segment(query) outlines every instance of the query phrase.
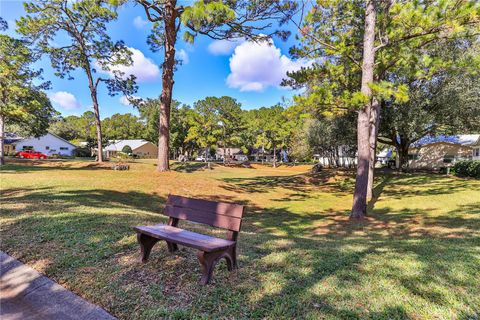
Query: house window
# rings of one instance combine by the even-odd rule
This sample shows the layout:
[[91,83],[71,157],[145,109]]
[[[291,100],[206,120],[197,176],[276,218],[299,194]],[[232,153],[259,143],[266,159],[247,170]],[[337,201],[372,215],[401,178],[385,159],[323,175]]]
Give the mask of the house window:
[[418,160],[419,156],[418,158],[418,154],[408,154],[408,160]]
[[68,150],[68,147],[60,147],[60,150]]
[[445,155],[443,159],[443,162],[446,163],[450,163],[454,162],[455,156],[453,155]]
[[23,145],[22,150],[33,150],[33,146],[24,146]]
[[49,146],[46,146],[45,149],[48,150],[50,149]]
[[474,148],[473,151],[473,156],[476,157],[480,157],[480,148]]

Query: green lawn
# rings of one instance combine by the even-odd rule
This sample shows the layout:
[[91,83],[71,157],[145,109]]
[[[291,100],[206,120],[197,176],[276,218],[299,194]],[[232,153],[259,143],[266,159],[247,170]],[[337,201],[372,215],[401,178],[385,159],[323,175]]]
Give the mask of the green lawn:
[[[33,166],[28,163],[8,164],[1,172],[1,249],[51,277],[63,285],[122,319],[202,318],[253,319],[479,319],[480,312],[480,181],[428,174],[379,175],[376,190],[379,195],[365,222],[350,223],[348,219],[353,181],[352,173],[332,171],[310,176],[307,166],[271,168],[258,166],[253,169],[216,167],[212,170],[202,170],[203,165],[174,165],[175,171],[162,174],[155,172],[152,160],[134,163],[129,171],[113,171],[85,162],[63,162]],[[239,240],[239,272],[229,273],[223,260],[216,268],[212,285],[203,287],[198,284],[200,273],[195,251],[184,247],[176,254],[169,254],[164,243],[157,244],[147,265],[138,262],[138,246],[131,226],[166,222],[160,211],[168,193],[244,203],[248,208]],[[190,229],[220,235],[224,233],[195,225],[189,225]]]

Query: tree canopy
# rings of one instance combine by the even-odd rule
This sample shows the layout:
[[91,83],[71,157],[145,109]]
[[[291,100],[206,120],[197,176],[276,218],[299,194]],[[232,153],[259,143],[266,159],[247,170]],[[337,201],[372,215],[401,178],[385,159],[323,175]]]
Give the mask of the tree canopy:
[[[130,53],[122,41],[113,42],[106,30],[106,25],[117,18],[117,13],[110,8],[106,0],[81,0],[73,2],[66,0],[41,0],[24,4],[27,15],[20,18],[17,22],[18,30],[32,45],[37,53],[49,55],[52,67],[56,70],[56,75],[63,78],[73,79],[71,72],[76,69],[84,70],[88,80],[88,87],[90,91],[95,117],[96,130],[97,150],[102,150],[102,135],[98,97],[98,88],[100,83],[105,83],[110,96],[121,92],[130,97],[136,90],[135,79],[134,75],[126,75],[114,66],[132,64]],[[66,43],[58,44],[53,40],[60,32],[65,32],[68,36]],[[97,68],[110,73],[113,77],[103,77],[96,75]],[[102,162],[102,152],[98,152],[98,161]]]
[[[1,143],[0,150],[0,164],[4,164],[4,153],[3,142],[5,126],[16,129],[17,133],[38,136],[46,132],[50,122],[56,113],[46,95],[42,90],[49,88],[49,82],[44,82],[36,83],[36,79],[41,81],[42,70],[35,70],[32,65],[36,60],[35,53],[26,45],[25,41],[8,36],[0,33],[0,136]],[[4,20],[0,18],[0,28],[6,30],[8,25]]]

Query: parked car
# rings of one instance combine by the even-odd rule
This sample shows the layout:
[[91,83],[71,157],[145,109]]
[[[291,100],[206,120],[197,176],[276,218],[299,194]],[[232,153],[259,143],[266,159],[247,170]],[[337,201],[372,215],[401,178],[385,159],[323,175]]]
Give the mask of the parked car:
[[18,152],[16,156],[20,158],[33,159],[45,159],[49,157],[47,155],[40,152],[37,152],[33,150],[26,150]]

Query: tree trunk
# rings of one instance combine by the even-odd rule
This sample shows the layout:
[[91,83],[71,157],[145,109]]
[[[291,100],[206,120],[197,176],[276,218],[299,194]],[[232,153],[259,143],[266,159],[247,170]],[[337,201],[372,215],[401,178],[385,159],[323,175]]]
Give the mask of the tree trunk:
[[97,143],[97,162],[103,162],[103,153],[102,138],[103,138],[102,134],[101,125],[97,95],[97,87],[94,83],[89,61],[86,61],[85,65],[85,69],[89,83],[89,87],[93,106],[94,112],[96,129]]
[[162,88],[160,109],[159,118],[159,133],[158,152],[157,171],[164,172],[169,170],[169,132],[170,110],[174,80],[173,80],[175,60],[175,44],[177,35],[176,22],[177,14],[175,8],[176,4],[176,0],[167,0],[165,6],[165,16],[164,20],[165,28],[165,35],[164,58],[162,78]]
[[367,194],[369,165],[370,151],[369,143],[370,129],[370,117],[372,102],[372,92],[369,85],[374,79],[374,72],[375,50],[374,46],[375,36],[376,13],[374,0],[368,0],[365,13],[365,26],[363,44],[363,59],[362,68],[361,93],[370,99],[359,112],[358,110],[357,131],[358,155],[358,159],[356,180],[352,210],[350,218],[360,219],[366,217]]
[[97,151],[98,149],[97,156],[97,160],[99,163],[103,162],[103,154],[102,137],[103,139],[102,133],[100,117],[99,112],[99,108],[96,95],[96,91],[95,93],[92,93],[92,100],[94,96],[94,98],[93,107],[95,116],[95,120],[97,139]]
[[409,146],[410,142],[403,139],[401,139],[400,143],[396,145],[397,149],[398,159],[399,159],[398,168],[400,170],[405,170],[408,163],[408,156]]
[[276,168],[276,148],[274,145],[273,150],[273,167]]
[[5,125],[4,120],[4,116],[2,115],[0,115],[0,165],[4,165],[5,164],[4,153],[4,133],[5,135],[4,129]]
[[367,201],[371,200],[373,196],[373,191],[374,175],[376,160],[376,152],[378,131],[380,122],[380,103],[375,99],[373,99],[370,120],[370,130],[369,145],[370,149],[369,166],[368,180],[367,193]]

